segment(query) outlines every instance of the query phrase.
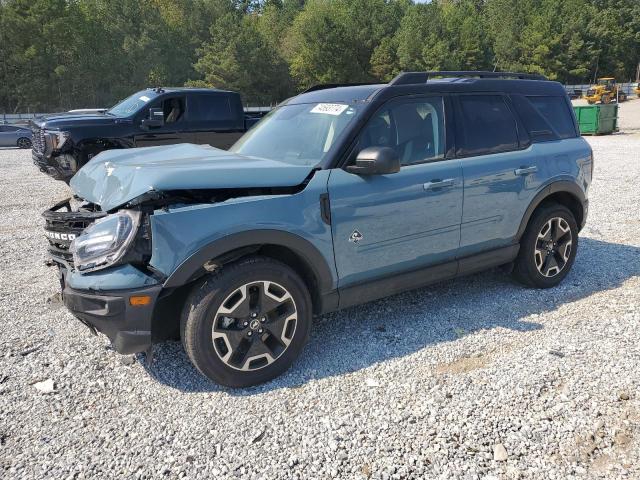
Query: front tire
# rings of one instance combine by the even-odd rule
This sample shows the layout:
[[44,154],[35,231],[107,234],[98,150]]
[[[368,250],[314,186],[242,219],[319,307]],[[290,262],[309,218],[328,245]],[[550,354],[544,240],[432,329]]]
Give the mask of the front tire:
[[288,369],[301,352],[308,339],[311,325],[312,309],[310,296],[305,284],[297,274],[285,264],[266,257],[251,257],[225,266],[220,271],[206,277],[196,284],[186,303],[181,322],[181,335],[184,348],[191,361],[201,373],[220,384],[231,387],[248,387],[268,381],[278,376]]
[[561,205],[553,204],[538,209],[531,218],[520,243],[520,250],[514,266],[513,275],[520,282],[528,286],[539,288],[549,288],[558,285],[568,274],[574,262],[578,245],[578,228],[573,213],[567,208]]

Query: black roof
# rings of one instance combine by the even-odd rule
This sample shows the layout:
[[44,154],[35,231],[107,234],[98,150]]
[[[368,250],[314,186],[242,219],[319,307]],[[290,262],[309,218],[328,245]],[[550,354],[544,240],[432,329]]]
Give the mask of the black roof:
[[375,84],[371,85],[362,85],[350,86],[346,85],[337,87],[323,88],[316,87],[312,90],[304,92],[299,95],[288,100],[282,103],[290,104],[309,103],[328,102],[330,101],[348,103],[359,102],[368,100],[373,94],[387,86],[387,84]]
[[[347,86],[317,86],[283,103],[292,104],[326,102],[337,102],[352,103],[369,101],[379,95],[388,96],[433,93],[497,92],[511,94],[542,95],[567,95],[563,85],[557,82],[546,80],[544,76],[513,73],[477,72],[407,72],[398,76],[391,82],[387,84],[380,84]],[[448,73],[460,75],[441,78],[433,78]]]

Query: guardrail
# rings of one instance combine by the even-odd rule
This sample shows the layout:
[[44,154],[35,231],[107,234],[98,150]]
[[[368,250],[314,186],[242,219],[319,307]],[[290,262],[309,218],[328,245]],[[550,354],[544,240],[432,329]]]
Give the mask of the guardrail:
[[[0,113],[0,124],[28,124],[29,121],[37,117],[59,113],[69,113],[67,112],[51,112],[49,113],[24,113],[8,114]],[[248,106],[244,108],[245,113],[252,114],[265,114],[274,109],[275,106]],[[88,111],[85,113],[90,113],[89,110],[100,110],[98,109],[79,109]]]
[[19,113],[15,114],[0,114],[0,124],[26,124],[32,119],[43,115],[47,115],[47,113]]
[[[635,93],[633,90],[637,84],[628,82],[626,83],[618,83],[619,90],[624,93],[629,97],[635,95]],[[580,84],[578,85],[565,85],[565,89],[570,92],[573,92],[574,90],[578,90],[582,91],[583,96],[586,92],[593,84]]]

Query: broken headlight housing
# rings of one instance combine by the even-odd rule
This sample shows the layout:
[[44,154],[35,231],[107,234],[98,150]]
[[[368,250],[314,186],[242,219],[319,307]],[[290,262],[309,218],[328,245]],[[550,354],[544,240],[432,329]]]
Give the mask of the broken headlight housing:
[[76,269],[81,272],[88,272],[103,269],[115,265],[123,258],[134,241],[140,224],[141,212],[133,210],[121,210],[114,214],[109,215],[94,222],[72,241],[70,248]]
[[66,142],[70,135],[69,132],[64,131],[50,130],[45,130],[45,134],[49,137],[51,145],[52,150],[57,150],[61,149]]

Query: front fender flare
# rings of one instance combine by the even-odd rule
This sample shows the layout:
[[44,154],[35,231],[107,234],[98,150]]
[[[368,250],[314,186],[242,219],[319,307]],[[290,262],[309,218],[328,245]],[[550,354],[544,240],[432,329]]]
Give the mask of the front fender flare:
[[191,281],[207,261],[217,258],[226,253],[240,248],[258,245],[274,245],[288,248],[302,259],[314,272],[321,294],[329,292],[335,289],[333,275],[326,258],[322,254],[311,242],[295,234],[279,230],[264,229],[240,232],[223,237],[208,244],[193,254],[178,266],[169,276],[164,283],[165,288],[179,287]]

